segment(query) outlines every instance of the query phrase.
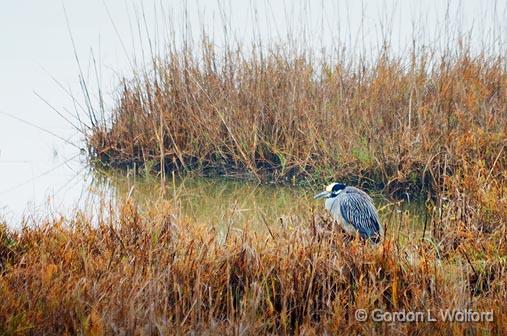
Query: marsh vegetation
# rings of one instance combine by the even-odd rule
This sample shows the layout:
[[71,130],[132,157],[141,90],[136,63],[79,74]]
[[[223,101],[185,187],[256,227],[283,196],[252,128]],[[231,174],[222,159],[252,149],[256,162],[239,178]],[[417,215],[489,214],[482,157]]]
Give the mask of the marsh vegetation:
[[[85,94],[88,118],[83,128],[91,164],[117,192],[114,202],[102,202],[93,214],[77,211],[74,215],[27,224],[19,231],[0,226],[0,334],[240,334],[398,334],[501,335],[507,333],[507,226],[507,59],[487,47],[477,52],[463,39],[449,42],[446,50],[435,50],[415,44],[402,56],[392,53],[387,40],[373,57],[353,58],[339,46],[331,50],[316,51],[290,41],[269,45],[254,40],[251,45],[229,42],[220,47],[204,32],[199,44],[170,45],[164,55],[154,56],[149,69],[143,69],[119,83],[114,110],[96,108]],[[342,181],[373,192],[387,235],[378,246],[345,238],[310,195],[328,181]],[[357,309],[392,311],[438,311],[447,309],[493,311],[494,321],[478,323],[401,323],[358,322],[353,315]]]

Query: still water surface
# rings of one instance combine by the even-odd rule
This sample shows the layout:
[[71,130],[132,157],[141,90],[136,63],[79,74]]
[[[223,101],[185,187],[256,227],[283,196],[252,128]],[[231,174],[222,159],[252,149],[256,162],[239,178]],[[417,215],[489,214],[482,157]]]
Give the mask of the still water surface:
[[[163,193],[160,180],[155,177],[127,176],[123,174],[108,172],[100,172],[100,178],[95,179],[95,187],[100,190],[112,190],[112,196],[116,199],[124,199],[127,195],[131,197],[141,206],[155,203],[161,196],[173,203],[183,217],[193,222],[223,230],[229,227],[240,228],[248,227],[260,232],[265,232],[267,227],[277,229],[287,226],[309,225],[312,221],[313,216],[326,216],[322,200],[314,200],[313,196],[321,190],[307,188],[278,185],[269,185],[237,180],[220,178],[189,177],[169,179],[163,186]],[[381,195],[374,195],[374,201],[380,212],[381,221],[396,230],[400,229],[406,233],[417,232],[423,229],[424,223],[428,218],[423,202],[391,202]]]

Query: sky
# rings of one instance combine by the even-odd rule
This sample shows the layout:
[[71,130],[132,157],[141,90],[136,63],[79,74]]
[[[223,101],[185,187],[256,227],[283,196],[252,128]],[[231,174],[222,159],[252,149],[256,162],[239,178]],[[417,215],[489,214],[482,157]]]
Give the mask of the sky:
[[84,103],[79,78],[81,72],[86,79],[95,101],[98,87],[103,91],[107,110],[114,106],[114,94],[121,76],[129,77],[150,60],[150,40],[155,53],[164,54],[164,44],[196,40],[203,29],[220,48],[227,40],[247,43],[253,39],[266,43],[295,38],[316,50],[341,45],[353,52],[376,50],[384,37],[388,36],[393,48],[401,53],[414,37],[423,45],[443,48],[450,35],[471,33],[471,44],[478,49],[483,45],[495,45],[500,50],[506,50],[507,24],[507,0],[433,1],[292,1],[242,0],[236,1],[86,0],[4,0],[0,14],[0,218],[18,226],[24,216],[34,216],[38,213],[59,213],[81,204],[90,190],[90,178],[86,166],[86,157],[79,151],[84,146],[83,135],[74,127],[76,114],[84,115],[79,106]]

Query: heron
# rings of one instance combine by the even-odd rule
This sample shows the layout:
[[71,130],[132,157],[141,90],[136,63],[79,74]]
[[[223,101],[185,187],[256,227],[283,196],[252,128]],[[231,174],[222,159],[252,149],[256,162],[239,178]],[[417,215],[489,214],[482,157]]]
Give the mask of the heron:
[[383,229],[376,209],[370,196],[365,192],[357,188],[340,183],[331,183],[324,191],[314,196],[314,199],[325,198],[325,207],[336,221],[342,225],[346,233],[355,236],[357,233],[362,238],[370,240],[375,243],[378,243],[383,235]]

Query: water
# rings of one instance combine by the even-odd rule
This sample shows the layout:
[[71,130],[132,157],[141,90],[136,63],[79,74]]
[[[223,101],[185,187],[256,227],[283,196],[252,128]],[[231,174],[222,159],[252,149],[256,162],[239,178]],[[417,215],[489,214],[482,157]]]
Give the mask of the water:
[[[282,38],[299,27],[306,28],[306,43],[317,50],[332,46],[338,38],[352,51],[378,45],[379,36],[391,35],[394,49],[403,53],[402,45],[416,35],[419,42],[437,46],[448,41],[446,37],[456,31],[468,31],[472,26],[480,28],[470,35],[472,45],[478,47],[492,39],[507,35],[504,23],[506,1],[495,2],[496,6],[489,6],[482,1],[453,2],[448,5],[440,1],[375,1],[364,3],[327,1],[290,4],[285,9],[283,3],[254,2],[255,12],[251,0],[233,1],[220,8],[221,1],[207,3],[200,1],[157,1],[92,0],[84,2],[52,0],[42,1],[7,1],[0,12],[0,93],[0,221],[4,220],[11,226],[19,226],[22,218],[70,212],[93,203],[95,175],[89,173],[86,155],[80,154],[84,135],[72,125],[77,123],[76,114],[86,121],[83,93],[78,76],[81,72],[88,85],[92,103],[98,107],[98,87],[102,92],[105,111],[114,107],[114,97],[120,77],[130,75],[149,61],[148,35],[154,43],[153,47],[163,53],[169,30],[174,29],[177,43],[181,43],[181,36],[198,36],[202,26],[221,46],[225,40],[222,17],[223,12],[229,13],[230,34],[246,42],[254,37],[267,42]],[[200,182],[187,180],[181,184],[183,206],[187,214],[211,225],[230,221],[244,222],[253,217],[256,223],[262,221],[262,215],[271,223],[279,217],[299,213],[306,215],[308,209],[320,205],[311,199],[311,192],[288,188],[259,186],[234,182]],[[445,33],[433,41],[434,33],[424,28],[444,28]],[[388,33],[378,27],[382,18],[390,24]],[[148,184],[139,184],[137,193],[150,188]],[[189,19],[190,28],[182,23],[185,16]],[[115,194],[113,188],[100,193]],[[448,13],[450,21],[445,25]]]
[[[101,175],[95,181],[96,189],[114,190],[115,199],[124,199],[128,196],[133,198],[141,207],[156,203],[161,196],[175,205],[186,220],[222,231],[232,228],[242,229],[248,227],[261,233],[267,233],[268,228],[273,231],[301,225],[310,225],[314,216],[326,216],[323,200],[314,200],[313,196],[320,191],[307,188],[276,185],[269,185],[230,179],[192,176],[180,178],[171,178],[164,184],[155,176],[144,177],[110,172],[96,172]],[[424,203],[420,201],[410,202],[391,202],[380,195],[374,195],[374,201],[380,212],[381,221],[391,229],[406,236],[423,229],[427,215]]]

